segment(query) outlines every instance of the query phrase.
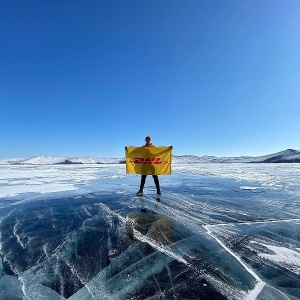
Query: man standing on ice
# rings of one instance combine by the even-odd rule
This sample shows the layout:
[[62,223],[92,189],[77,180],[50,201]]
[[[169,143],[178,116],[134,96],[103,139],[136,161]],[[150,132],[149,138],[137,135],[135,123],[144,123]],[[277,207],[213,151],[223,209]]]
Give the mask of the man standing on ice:
[[[143,190],[146,180],[147,175],[142,175],[141,177],[140,188],[136,195],[141,196],[143,195]],[[161,195],[159,180],[157,175],[152,175],[157,191],[157,195]],[[151,138],[150,136],[146,136],[145,141],[145,145],[143,147],[154,147],[156,146],[151,143]]]

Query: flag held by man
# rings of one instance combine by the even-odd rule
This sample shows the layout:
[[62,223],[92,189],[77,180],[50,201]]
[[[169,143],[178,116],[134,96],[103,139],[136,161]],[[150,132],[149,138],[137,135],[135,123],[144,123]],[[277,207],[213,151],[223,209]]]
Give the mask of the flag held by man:
[[153,175],[171,175],[172,146],[141,147],[127,146],[125,151],[126,157],[126,172],[130,174]]

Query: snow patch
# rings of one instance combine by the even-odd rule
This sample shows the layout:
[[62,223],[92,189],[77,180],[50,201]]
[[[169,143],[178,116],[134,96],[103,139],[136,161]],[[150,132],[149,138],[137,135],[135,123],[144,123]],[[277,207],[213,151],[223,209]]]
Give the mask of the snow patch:
[[277,246],[260,243],[254,242],[263,246],[272,252],[274,252],[272,254],[264,253],[258,253],[258,256],[262,257],[286,268],[295,273],[299,275],[300,273],[300,252],[284,247]]

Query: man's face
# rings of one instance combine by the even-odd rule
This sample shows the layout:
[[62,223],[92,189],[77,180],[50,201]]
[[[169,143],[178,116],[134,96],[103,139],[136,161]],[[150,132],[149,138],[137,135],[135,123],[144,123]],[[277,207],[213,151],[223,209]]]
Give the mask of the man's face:
[[149,145],[151,141],[150,139],[146,139],[145,142],[146,140],[146,145]]

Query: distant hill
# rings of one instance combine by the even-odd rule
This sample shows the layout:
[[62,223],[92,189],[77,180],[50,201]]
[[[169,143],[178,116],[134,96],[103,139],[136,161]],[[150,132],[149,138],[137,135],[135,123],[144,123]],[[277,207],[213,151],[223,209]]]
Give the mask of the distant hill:
[[[232,157],[199,156],[189,155],[178,156],[174,155],[172,158],[172,164],[182,164],[205,163],[300,163],[300,151],[291,149],[288,149],[277,153],[261,156],[254,157],[250,156]],[[36,157],[24,158],[16,158],[0,159],[0,164],[5,165],[42,165],[65,164],[119,164],[125,163],[125,158],[106,158],[70,157],[46,156],[34,156]]]
[[19,165],[42,165],[65,164],[118,164],[123,159],[119,158],[97,158],[79,157],[75,157],[71,158],[71,157],[48,156],[34,156],[36,157],[24,158],[18,158],[0,159],[0,164]]
[[292,149],[288,149],[277,153],[272,154],[258,157],[257,157],[250,161],[252,162],[261,163],[300,163],[300,151]]
[[267,155],[254,157],[250,156],[232,157],[226,157],[204,156],[195,156],[191,155],[177,156],[173,156],[173,163],[300,163],[300,151],[291,149],[288,149],[280,152]]

